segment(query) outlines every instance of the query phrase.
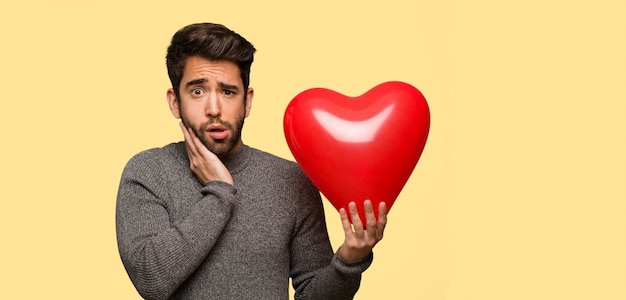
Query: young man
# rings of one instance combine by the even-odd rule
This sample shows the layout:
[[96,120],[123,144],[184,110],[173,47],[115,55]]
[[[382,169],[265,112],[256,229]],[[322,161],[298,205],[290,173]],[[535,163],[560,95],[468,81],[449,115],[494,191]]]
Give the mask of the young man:
[[[168,49],[166,61],[172,87],[167,92],[168,105],[174,117],[179,118],[185,141],[141,152],[130,160],[123,172],[117,198],[116,221],[118,244],[123,264],[139,293],[147,299],[288,299],[288,283],[291,276],[297,299],[352,299],[360,284],[361,274],[373,262],[372,248],[382,237],[386,221],[386,206],[381,204],[378,221],[374,215],[371,203],[366,200],[366,231],[352,202],[348,211],[340,210],[340,217],[345,233],[345,242],[334,255],[329,241],[320,194],[296,164],[242,144],[241,135],[244,120],[250,113],[254,92],[249,86],[249,75],[255,49],[247,40],[222,25],[205,23],[188,25],[175,34]],[[353,221],[354,231],[348,220],[349,213]]]

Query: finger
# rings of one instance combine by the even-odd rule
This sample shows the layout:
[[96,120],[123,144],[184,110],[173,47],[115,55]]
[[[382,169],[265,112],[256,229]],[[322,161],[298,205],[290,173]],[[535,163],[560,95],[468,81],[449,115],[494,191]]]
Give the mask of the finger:
[[379,205],[378,221],[377,226],[376,235],[378,240],[382,239],[385,227],[386,227],[387,221],[387,216],[388,210],[385,202],[381,202]]
[[353,234],[352,227],[345,209],[343,208],[342,207],[339,211],[344,232],[347,238],[350,234]]
[[214,153],[209,150],[195,133],[193,129],[189,128],[188,127],[188,131],[192,141],[195,153],[200,157],[204,159],[208,159],[214,161],[218,159],[218,158]]
[[200,156],[205,156],[202,154],[204,154],[203,150],[205,146],[202,143],[195,133],[191,128],[187,128],[191,141],[192,146],[195,153]]
[[196,152],[195,145],[193,145],[193,141],[189,131],[187,127],[182,123],[184,122],[180,122],[180,124],[179,124],[183,133],[186,143],[186,147],[189,153],[190,154],[195,155]]
[[181,130],[183,133],[185,140],[188,140],[189,138],[189,134],[188,134],[186,126],[182,123],[184,122],[180,122],[179,125],[181,129]]
[[354,229],[355,233],[360,234],[362,234],[364,229],[362,223],[358,214],[357,206],[355,202],[350,202],[348,206],[349,208],[350,215]]
[[190,141],[190,143],[189,143],[194,155],[201,159],[210,158],[208,159],[213,159],[215,158],[212,152],[211,153],[197,136],[193,130],[192,128],[186,127]]
[[364,200],[364,207],[366,222],[366,229],[370,229],[367,231],[369,237],[374,238],[376,237],[376,218],[373,207],[372,203],[370,200],[366,200],[365,202]]

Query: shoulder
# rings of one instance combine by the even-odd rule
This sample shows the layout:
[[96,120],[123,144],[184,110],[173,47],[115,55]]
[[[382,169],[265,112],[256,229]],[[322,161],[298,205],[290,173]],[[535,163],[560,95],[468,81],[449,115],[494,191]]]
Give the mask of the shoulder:
[[307,175],[295,161],[288,160],[258,149],[250,148],[252,163],[250,167],[255,170],[251,172],[262,179],[256,182],[267,182],[276,189],[290,195],[294,195],[293,201],[299,201],[298,199],[305,201],[310,201],[310,198],[319,198],[319,191],[311,181]]
[[275,155],[271,153],[255,148],[247,146],[248,150],[249,150],[250,156],[256,159],[273,163],[276,163],[282,166],[286,166],[291,167],[296,163],[294,162],[286,159]]
[[253,165],[261,168],[268,172],[283,174],[287,177],[296,178],[303,178],[308,179],[298,164],[295,162],[258,149],[249,147],[250,155],[253,161]]
[[124,169],[124,174],[143,173],[153,171],[157,171],[164,168],[169,162],[182,159],[181,150],[184,151],[184,144],[180,143],[172,143],[161,147],[157,147],[141,151],[130,158]]

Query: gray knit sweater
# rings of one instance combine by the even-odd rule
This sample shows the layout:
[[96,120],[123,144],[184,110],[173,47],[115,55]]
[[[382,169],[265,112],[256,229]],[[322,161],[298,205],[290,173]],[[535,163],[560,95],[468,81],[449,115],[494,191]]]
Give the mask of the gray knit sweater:
[[147,299],[288,299],[288,285],[290,276],[296,293],[294,299],[352,299],[360,284],[361,274],[372,263],[372,255],[361,261],[349,264],[342,261],[333,253],[328,237],[320,194],[296,164],[244,145],[238,152],[223,159],[235,182],[234,187],[224,182],[214,181],[203,186],[191,171],[184,141],[139,153],[130,160],[123,172],[117,198],[116,225],[119,250],[123,264],[138,292]]

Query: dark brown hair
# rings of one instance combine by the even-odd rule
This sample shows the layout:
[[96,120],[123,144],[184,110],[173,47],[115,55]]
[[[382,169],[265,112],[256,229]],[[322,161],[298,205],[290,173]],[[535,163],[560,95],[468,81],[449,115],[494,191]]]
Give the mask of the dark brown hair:
[[244,89],[244,96],[248,89],[250,74],[250,69],[254,58],[254,54],[256,50],[253,45],[241,36],[223,25],[210,23],[198,23],[189,25],[179,30],[172,38],[171,43],[167,50],[166,61],[169,76],[172,86],[177,98],[180,99],[179,90],[185,64],[188,58],[192,56],[199,56],[211,60],[225,60],[234,62],[238,65]]

